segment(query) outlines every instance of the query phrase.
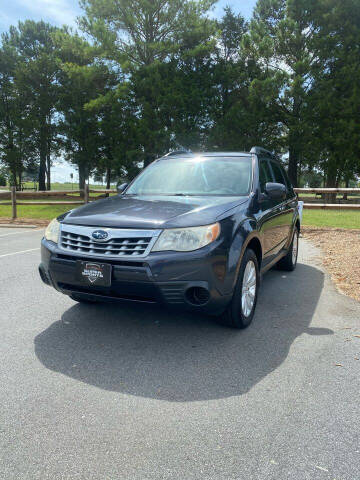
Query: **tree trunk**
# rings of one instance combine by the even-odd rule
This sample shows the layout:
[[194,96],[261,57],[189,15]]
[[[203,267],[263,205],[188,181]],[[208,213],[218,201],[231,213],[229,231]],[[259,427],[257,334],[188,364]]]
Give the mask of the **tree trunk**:
[[[329,169],[326,180],[326,188],[336,188],[337,186],[337,177],[336,172],[332,171],[331,167],[329,164]],[[329,203],[331,204],[336,203],[336,193],[325,193],[324,196],[325,203]]]
[[80,164],[78,167],[79,175],[79,181],[80,197],[83,198],[84,198],[84,193],[86,177],[86,170],[84,166],[85,165]]
[[46,124],[45,119],[42,119],[40,129],[40,157],[39,174],[38,178],[39,184],[39,190],[46,190],[46,185],[45,181],[46,177],[46,171],[47,149],[47,145]]
[[[110,189],[111,187],[111,168],[108,167],[106,170],[106,189]],[[105,197],[109,197],[109,193],[107,193],[106,192]]]
[[[345,188],[349,188],[349,180],[350,179],[346,178],[345,183]],[[343,194],[343,199],[341,200],[347,201],[348,199],[348,194],[346,193]]]
[[18,190],[17,173],[16,167],[15,165],[11,165],[10,172],[11,170],[10,185],[11,186],[15,186],[16,188],[16,190]]
[[51,189],[51,164],[50,151],[50,147],[48,146],[47,156],[46,161],[46,176],[47,190],[50,191]]
[[16,154],[15,147],[13,139],[13,133],[11,130],[9,133],[9,137],[7,145],[5,150],[6,154],[6,163],[8,164],[10,172],[11,172],[10,182],[10,186],[15,186],[17,190],[18,188],[17,173],[17,167]]
[[106,189],[110,189],[111,187],[111,168],[107,168],[106,171]]
[[289,161],[288,172],[289,178],[294,188],[298,186],[298,168],[299,156],[297,151],[294,147],[290,145],[289,148]]

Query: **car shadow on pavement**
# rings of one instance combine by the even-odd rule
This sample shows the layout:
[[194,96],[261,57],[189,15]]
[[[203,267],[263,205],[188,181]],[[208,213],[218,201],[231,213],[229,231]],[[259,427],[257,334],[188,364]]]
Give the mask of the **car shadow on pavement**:
[[169,311],[162,308],[131,304],[76,304],[63,313],[62,318],[35,337],[35,351],[38,358],[46,368],[99,388],[144,397],[178,402],[206,400],[240,395],[247,392],[262,379],[283,363],[294,340],[301,334],[327,335],[333,333],[330,329],[309,327],[323,287],[324,275],[320,270],[300,263],[295,272],[285,274],[275,270],[265,274],[260,292],[256,315],[252,325],[244,331],[235,330],[218,325],[215,319],[191,313]]

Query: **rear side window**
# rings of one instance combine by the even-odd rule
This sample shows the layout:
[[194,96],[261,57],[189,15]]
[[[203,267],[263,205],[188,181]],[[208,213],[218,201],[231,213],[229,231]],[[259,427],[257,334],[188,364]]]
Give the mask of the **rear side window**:
[[263,194],[265,191],[265,187],[267,182],[273,182],[273,180],[271,172],[268,161],[266,160],[260,160],[259,173],[260,190]]
[[276,183],[280,183],[286,186],[287,186],[283,175],[279,165],[277,163],[272,161],[271,164],[275,180]]

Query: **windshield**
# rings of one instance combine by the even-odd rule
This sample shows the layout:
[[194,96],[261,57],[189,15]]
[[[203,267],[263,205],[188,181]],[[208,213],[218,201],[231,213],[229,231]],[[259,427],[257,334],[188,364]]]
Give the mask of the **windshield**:
[[250,157],[206,157],[174,158],[170,157],[152,164],[139,175],[128,189],[125,194],[140,195],[212,195],[243,196],[249,194],[251,185],[252,170]]

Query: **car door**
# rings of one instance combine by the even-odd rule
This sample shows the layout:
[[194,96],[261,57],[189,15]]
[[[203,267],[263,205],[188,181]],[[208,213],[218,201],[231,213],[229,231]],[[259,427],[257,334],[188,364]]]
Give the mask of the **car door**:
[[276,248],[279,241],[278,237],[277,220],[278,213],[277,202],[273,200],[266,194],[265,187],[267,182],[274,182],[273,174],[268,159],[260,157],[258,161],[259,163],[259,188],[260,192],[259,210],[256,215],[257,221],[258,221],[259,231],[262,238],[262,243],[264,254],[264,266],[272,260],[278,251]]
[[277,251],[284,247],[288,239],[292,229],[292,224],[294,212],[294,205],[291,185],[287,178],[286,174],[279,162],[271,159],[270,164],[275,182],[285,185],[286,189],[286,198],[277,202],[276,209],[277,213],[274,225],[277,247]]
[[280,168],[282,174],[284,178],[287,191],[286,201],[284,205],[284,209],[287,213],[287,217],[289,221],[288,224],[289,229],[288,232],[291,236],[293,232],[294,215],[297,208],[297,197],[293,189],[293,187],[287,174],[285,170],[281,164],[278,164]]

